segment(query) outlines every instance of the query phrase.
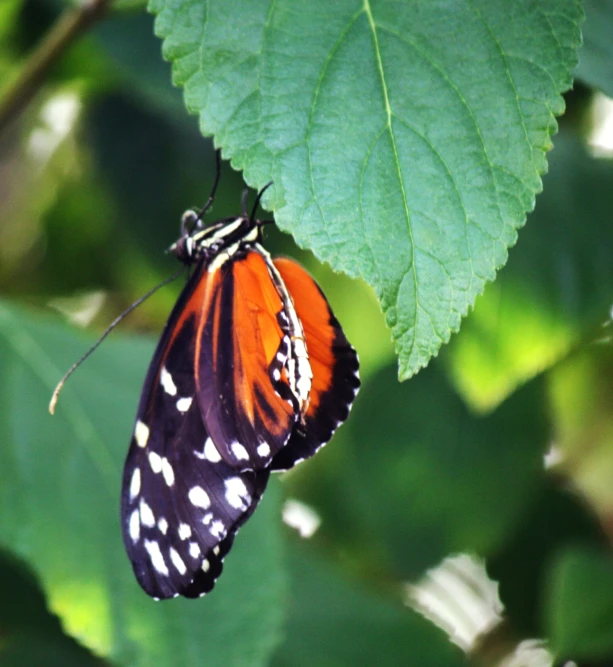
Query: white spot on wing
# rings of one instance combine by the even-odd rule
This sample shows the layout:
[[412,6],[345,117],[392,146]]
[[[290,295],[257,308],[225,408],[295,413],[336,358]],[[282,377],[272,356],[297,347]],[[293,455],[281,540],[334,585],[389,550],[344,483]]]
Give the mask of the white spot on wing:
[[257,452],[260,457],[264,458],[270,455],[271,451],[270,446],[266,443],[264,442],[257,446]]
[[184,413],[188,411],[192,403],[192,397],[184,397],[177,400],[176,405],[177,409],[182,413]]
[[150,466],[153,472],[157,474],[161,472],[162,468],[162,460],[160,456],[154,451],[150,451],[148,457]]
[[139,494],[141,486],[141,477],[140,468],[136,467],[133,472],[131,479],[129,492],[131,502]]
[[209,531],[211,534],[221,540],[225,535],[227,531],[224,525],[220,520],[216,520],[210,525]]
[[168,528],[168,524],[167,520],[163,517],[161,518],[160,518],[157,525],[158,525],[158,529],[162,532],[163,535],[166,535]]
[[233,442],[231,445],[231,450],[235,457],[239,460],[249,460],[249,455],[247,451],[244,446],[237,442]]
[[179,526],[178,533],[179,537],[181,540],[185,540],[189,538],[191,536],[192,532],[191,526],[185,523],[181,523]]
[[199,557],[201,553],[200,547],[199,546],[197,542],[190,542],[189,549],[189,553],[191,557],[195,559]]
[[139,540],[140,534],[140,519],[139,510],[135,509],[130,516],[129,523],[129,533],[132,540],[135,544]]
[[171,375],[165,367],[162,367],[160,378],[160,383],[167,394],[174,396],[177,394],[177,388],[173,380]]
[[166,457],[163,457],[161,461],[161,467],[164,479],[166,483],[169,487],[173,486],[175,480],[173,468]]
[[294,354],[298,357],[308,358],[306,347],[303,339],[299,338],[295,338],[293,342],[294,344]]
[[153,513],[151,509],[147,503],[141,498],[139,509],[141,522],[144,526],[151,527],[155,526],[155,518]]
[[146,447],[148,440],[150,432],[148,426],[141,421],[139,419],[136,424],[134,434],[135,440],[138,446],[142,448]]
[[177,551],[171,546],[169,550],[171,560],[177,571],[182,575],[186,574],[187,568],[184,562]]
[[210,499],[206,491],[199,486],[195,486],[190,489],[188,493],[188,497],[190,501],[194,506],[204,508],[202,509],[206,509],[211,505]]
[[233,508],[240,509],[245,509],[251,499],[251,498],[243,481],[238,476],[225,480],[225,497],[227,501]]
[[210,567],[210,564],[208,560],[206,559],[204,559],[202,563],[201,568],[205,573],[209,571]]
[[158,573],[167,576],[169,573],[166,564],[157,542],[148,540],[145,540],[144,545],[149,555],[153,566]]
[[306,397],[304,399],[305,401],[308,396],[311,388],[312,380],[312,370],[308,358],[299,357],[297,367],[298,375],[297,388],[299,392],[300,398]]
[[204,447],[204,457],[211,462],[214,463],[221,461],[221,456],[215,445],[210,437],[206,441]]
[[210,512],[203,517],[202,522],[205,525],[209,525],[213,518],[213,514]]

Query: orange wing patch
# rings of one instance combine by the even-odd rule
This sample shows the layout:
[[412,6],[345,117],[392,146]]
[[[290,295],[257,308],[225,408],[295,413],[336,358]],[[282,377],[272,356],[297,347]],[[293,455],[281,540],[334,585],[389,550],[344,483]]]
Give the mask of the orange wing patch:
[[246,416],[253,424],[259,419],[276,440],[286,440],[295,420],[294,408],[276,393],[268,371],[281,346],[284,333],[279,324],[277,314],[283,310],[283,303],[272,281],[264,258],[256,252],[249,252],[244,259],[234,263],[234,301],[233,305],[235,366],[234,385],[238,404],[244,406]]
[[325,297],[316,283],[301,266],[289,259],[275,259],[274,263],[293,301],[296,312],[302,324],[310,364],[313,375],[308,409],[302,420],[297,423],[286,445],[274,459],[271,465],[271,470],[287,470],[300,461],[310,457],[322,446],[329,441],[337,427],[347,418],[352,403],[360,385],[358,374],[359,363],[356,353],[347,340],[339,323],[334,316]]
[[219,288],[202,294],[206,304],[203,308],[195,359],[198,398],[207,432],[226,463],[240,470],[264,468],[286,443],[297,420],[297,408],[287,381],[284,377],[272,378],[271,369],[288,345],[287,335],[281,327],[278,316],[283,310],[283,302],[272,280],[264,257],[254,250],[232,258],[219,268]]

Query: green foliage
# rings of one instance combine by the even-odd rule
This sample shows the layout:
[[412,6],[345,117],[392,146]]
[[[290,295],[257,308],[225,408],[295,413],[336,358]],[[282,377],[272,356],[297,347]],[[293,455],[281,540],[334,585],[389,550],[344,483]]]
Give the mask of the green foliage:
[[439,667],[459,667],[465,663],[457,648],[441,642],[439,632],[415,613],[407,611],[379,595],[358,589],[341,574],[326,566],[304,547],[293,543],[290,550],[289,568],[292,584],[285,640],[270,663],[274,667],[310,667],[314,665],[369,667],[376,664],[381,667],[392,667],[399,664],[410,665],[435,665]]
[[184,87],[187,109],[199,115],[202,132],[212,135],[251,185],[258,188],[273,179],[275,190],[267,201],[274,209],[278,225],[335,268],[363,278],[375,288],[396,345],[402,379],[419,370],[459,326],[460,320],[504,262],[538,190],[555,126],[554,115],[564,110],[560,93],[569,88],[579,40],[580,6],[568,2],[460,3],[326,2],[231,2],[151,0],[150,9],[157,15],[156,31],[164,40],[164,54],[173,64],[173,81]]
[[[140,0],[125,0],[59,59],[19,120],[0,130],[0,297],[0,664],[14,666],[97,665],[419,665],[496,664],[524,638],[541,639],[557,660],[613,662],[613,597],[611,559],[613,495],[613,357],[609,313],[613,302],[612,160],[595,158],[588,146],[592,88],[612,92],[610,4],[585,0],[586,23],[579,0],[427,1],[151,0],[152,17],[139,10]],[[62,373],[95,339],[43,311],[52,308],[100,329],[176,266],[163,252],[177,237],[182,210],[205,202],[213,176],[213,150],[204,133],[254,188],[273,180],[264,203],[297,244],[271,226],[265,231],[268,250],[298,258],[316,276],[361,358],[363,386],[348,423],[319,455],[272,483],[261,506],[239,535],[214,592],[200,601],[150,601],[138,588],[122,546],[118,514],[121,471],[152,346],[181,285],[166,288],[144,305],[81,367],[64,390],[55,418],[46,414],[50,393]],[[469,642],[454,624],[437,621],[447,634],[409,608],[408,589],[445,558],[460,551],[480,555],[504,605],[502,625]],[[24,70],[24,61],[71,0],[7,0],[0,4],[0,101]],[[281,523],[281,507],[289,497],[314,508],[322,523],[307,545]],[[212,218],[231,216],[239,209],[243,179],[225,163]],[[460,611],[460,627],[482,618],[453,588],[446,606]],[[425,366],[450,338],[439,359],[402,386],[397,382]],[[491,615],[493,603],[483,584],[472,582]],[[573,70],[583,83],[567,97]],[[438,580],[443,603],[447,572]],[[545,469],[542,456],[556,445]],[[467,658],[447,637],[470,651]]]
[[613,97],[613,45],[610,38],[613,31],[613,17],[607,3],[596,0],[585,0],[586,20],[582,28],[584,43],[576,73],[577,77],[608,95]]
[[603,658],[610,655],[613,650],[613,562],[609,553],[574,548],[561,553],[553,564],[546,608],[552,644],[561,656]]
[[609,160],[594,161],[576,138],[563,131],[557,138],[544,191],[517,248],[497,280],[478,301],[460,336],[452,341],[447,358],[453,376],[466,399],[479,409],[490,409],[522,383],[564,356],[591,330],[601,326],[611,303],[611,285],[613,281],[613,230],[610,224],[610,194],[613,165]]
[[[55,363],[65,364],[84,343],[64,326],[29,317],[3,305],[0,310],[0,361],[4,372],[3,403],[6,409],[0,424],[4,446],[0,452],[0,506],[12,508],[0,516],[1,543],[34,567],[45,590],[50,610],[61,617],[64,629],[98,654],[127,664],[199,664],[195,657],[206,652],[208,665],[242,664],[245,655],[251,655],[250,665],[264,664],[278,641],[284,603],[284,580],[277,515],[279,498],[273,484],[257,514],[241,534],[227,562],[227,572],[218,585],[220,592],[203,606],[187,600],[173,600],[166,604],[157,603],[144,595],[133,576],[124,553],[119,522],[119,486],[127,436],[130,432],[144,369],[152,351],[151,341],[113,340],[83,368],[78,392],[68,387],[54,418],[46,412],[49,396],[59,371]],[[234,607],[232,613],[223,613],[228,604]]]

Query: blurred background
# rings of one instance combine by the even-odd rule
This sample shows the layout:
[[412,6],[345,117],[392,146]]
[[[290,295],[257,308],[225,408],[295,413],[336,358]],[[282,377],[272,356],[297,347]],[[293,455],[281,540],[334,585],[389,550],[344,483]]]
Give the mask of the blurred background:
[[[490,665],[613,665],[613,357],[610,316],[613,299],[613,180],[612,101],[583,82],[570,93],[542,192],[499,279],[488,287],[458,334],[425,371],[401,386],[397,381],[393,347],[371,288],[333,272],[271,225],[265,230],[268,251],[297,258],[318,280],[361,359],[362,389],[349,422],[316,458],[281,479],[279,497],[287,579],[287,604],[277,642],[266,661],[275,665],[452,665],[470,663]],[[0,128],[0,291],[7,308],[43,339],[49,321],[90,332],[70,339],[54,362],[61,373],[117,314],[176,269],[176,260],[163,252],[178,237],[181,212],[206,202],[214,176],[214,151],[185,110],[142,4],[127,2],[68,49],[20,116]],[[115,665],[103,649],[97,657],[64,632],[57,616],[49,611],[34,563],[12,547],[10,529],[3,532],[0,556],[0,665]],[[36,45],[65,7],[50,0],[3,0],[0,9],[0,99]],[[151,298],[126,319],[114,335],[121,341],[142,340],[147,351],[162,327],[182,285],[180,279]],[[8,380],[0,391],[3,448],[16,452],[22,415],[16,408],[7,350],[0,357],[0,373]],[[243,183],[226,162],[212,215],[215,219],[238,213]],[[0,492],[0,512],[9,527],[19,491]],[[11,341],[10,321],[0,317],[0,340]],[[132,392],[128,412],[133,415],[138,396]],[[144,378],[146,361],[134,375]],[[124,438],[127,450],[131,417]]]

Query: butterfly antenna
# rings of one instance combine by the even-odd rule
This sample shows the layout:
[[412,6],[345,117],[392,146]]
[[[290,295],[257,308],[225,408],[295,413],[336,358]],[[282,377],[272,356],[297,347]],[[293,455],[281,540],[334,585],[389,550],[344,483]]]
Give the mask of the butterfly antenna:
[[271,181],[263,187],[258,194],[255,201],[250,217],[250,221],[253,222],[255,218],[255,214],[259,205],[263,195],[267,189],[271,186],[273,182]]
[[212,189],[208,199],[204,206],[200,210],[197,215],[197,220],[201,221],[205,213],[209,209],[213,202],[215,198],[217,188],[220,180],[221,174],[221,153],[220,149],[216,149],[216,174]]
[[183,273],[183,269],[180,270],[150,290],[131,305],[116,318],[107,328],[100,337],[88,351],[77,361],[72,365],[59,382],[54,391],[49,406],[49,412],[53,415],[61,390],[68,379],[81,364],[96,350],[115,327],[128,315],[157,291],[174,280]]

